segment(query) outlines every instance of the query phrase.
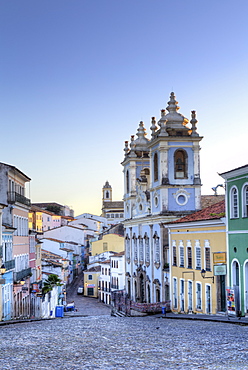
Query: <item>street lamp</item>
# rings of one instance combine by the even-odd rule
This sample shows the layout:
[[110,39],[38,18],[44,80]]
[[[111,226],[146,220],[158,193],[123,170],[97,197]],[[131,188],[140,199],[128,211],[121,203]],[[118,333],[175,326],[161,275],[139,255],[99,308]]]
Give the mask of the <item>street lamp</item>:
[[201,275],[203,279],[213,278],[212,279],[212,283],[214,283],[214,276],[208,276],[210,277],[206,276],[208,277],[204,276],[206,275],[206,270],[204,269],[201,270]]
[[0,274],[3,275],[6,271],[5,265],[3,263],[0,269]]

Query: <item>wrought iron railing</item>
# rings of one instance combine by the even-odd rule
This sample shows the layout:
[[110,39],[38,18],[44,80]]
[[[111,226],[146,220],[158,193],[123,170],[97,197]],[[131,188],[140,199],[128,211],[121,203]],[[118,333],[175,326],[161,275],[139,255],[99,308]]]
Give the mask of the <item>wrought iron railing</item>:
[[16,192],[8,192],[8,202],[11,203],[18,203],[16,202],[29,206],[31,205],[30,199],[29,199],[22,195]]
[[6,269],[6,271],[8,271],[15,268],[15,261],[14,259],[12,260],[6,261],[5,260],[4,265]]
[[27,278],[30,274],[31,277],[31,268],[26,268],[28,269],[24,269],[20,271],[14,273],[14,280],[15,282],[20,281],[23,279]]

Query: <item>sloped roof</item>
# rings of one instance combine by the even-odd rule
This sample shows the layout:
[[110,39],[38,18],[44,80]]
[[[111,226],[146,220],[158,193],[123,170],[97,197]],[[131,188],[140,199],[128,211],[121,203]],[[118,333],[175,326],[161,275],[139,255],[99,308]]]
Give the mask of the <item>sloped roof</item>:
[[111,201],[107,202],[103,202],[103,209],[112,209],[123,208],[124,210],[124,202],[122,201]]
[[201,195],[201,208],[203,209],[219,202],[225,199],[225,195]]
[[171,222],[171,224],[180,223],[211,220],[214,219],[219,219],[223,217],[225,217],[225,200],[221,200],[221,201],[217,203],[198,211],[179,219],[173,222]]

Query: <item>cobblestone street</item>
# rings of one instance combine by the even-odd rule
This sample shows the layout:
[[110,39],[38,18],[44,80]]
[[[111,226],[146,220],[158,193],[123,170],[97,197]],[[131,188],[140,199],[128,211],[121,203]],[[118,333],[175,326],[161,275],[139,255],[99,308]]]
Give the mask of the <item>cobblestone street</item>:
[[173,369],[248,369],[248,327],[219,323],[195,321],[163,319],[155,317],[131,318],[112,317],[107,315],[99,316],[61,318],[30,323],[23,323],[1,327],[0,362],[0,369],[52,369],[56,370],[73,369]]

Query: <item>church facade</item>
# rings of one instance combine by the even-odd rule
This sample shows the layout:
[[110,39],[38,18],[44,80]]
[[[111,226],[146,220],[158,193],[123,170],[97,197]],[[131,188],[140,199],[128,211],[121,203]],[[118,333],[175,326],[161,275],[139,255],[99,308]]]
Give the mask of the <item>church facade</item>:
[[166,109],[161,109],[161,116],[157,123],[153,116],[150,124],[151,136],[148,140],[144,122],[140,122],[137,132],[137,138],[133,135],[130,142],[126,141],[124,150],[125,156],[122,163],[124,176],[124,213],[126,268],[126,292],[130,300],[138,305],[144,305],[149,311],[149,306],[160,303],[169,301],[169,288],[170,282],[169,267],[169,254],[168,231],[166,224],[201,209],[200,149],[201,136],[197,133],[196,126],[197,121],[195,111],[191,111],[191,122],[178,112],[179,108],[174,93],[172,92]]

